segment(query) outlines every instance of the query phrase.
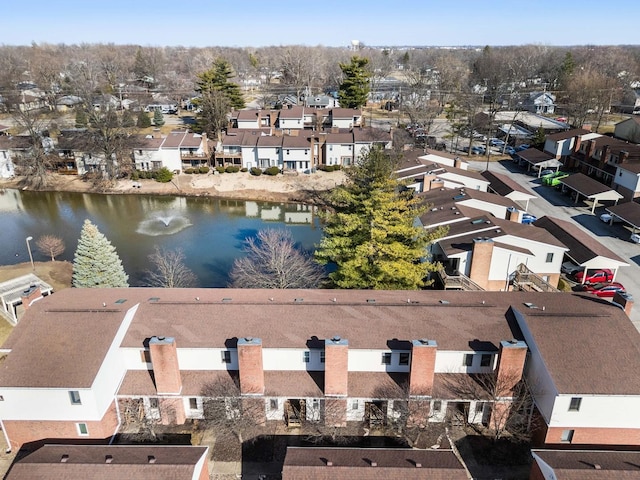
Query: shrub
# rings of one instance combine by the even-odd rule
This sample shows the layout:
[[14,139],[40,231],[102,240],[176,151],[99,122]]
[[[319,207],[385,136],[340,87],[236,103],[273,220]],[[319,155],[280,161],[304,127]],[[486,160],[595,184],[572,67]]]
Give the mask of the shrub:
[[137,181],[140,177],[139,173],[137,170],[133,170],[131,173],[130,178],[132,180]]
[[256,167],[252,167],[250,170],[250,174],[255,176],[259,176],[262,174],[262,170],[260,168]]
[[187,168],[183,170],[183,173],[187,174],[191,174],[195,173],[195,169],[193,168]]
[[280,173],[280,169],[278,167],[274,166],[272,167],[270,167],[264,170],[264,174],[272,176],[278,175]]
[[319,165],[317,168],[318,170],[328,172],[336,171],[341,169],[342,168],[341,165]]
[[225,167],[225,172],[228,173],[235,173],[239,172],[240,168],[241,167],[235,166],[230,166],[232,165]]
[[205,174],[209,173],[210,170],[208,166],[200,166],[198,170],[200,174]]
[[168,168],[164,167],[163,167],[156,172],[154,172],[156,181],[162,183],[166,183],[172,180],[173,174]]
[[225,167],[221,166],[217,166],[216,168],[215,166],[216,171],[221,174],[225,172]]
[[240,171],[243,172],[247,172],[248,170],[248,168],[244,167],[242,167]]

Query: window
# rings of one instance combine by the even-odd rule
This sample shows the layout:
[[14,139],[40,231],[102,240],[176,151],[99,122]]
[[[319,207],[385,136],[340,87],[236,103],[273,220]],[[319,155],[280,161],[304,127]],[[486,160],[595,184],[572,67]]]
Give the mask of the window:
[[570,411],[578,411],[580,410],[581,402],[582,398],[578,397],[572,397],[570,401],[569,410]]
[[221,352],[222,356],[222,363],[231,363],[231,352],[227,350],[228,351],[223,351]]
[[561,436],[561,442],[566,443],[571,443],[574,434],[574,430],[563,430]]
[[465,366],[469,367],[473,365],[473,354],[465,354],[464,357],[463,362],[463,366]]
[[157,398],[151,397],[153,398],[149,398],[149,408],[155,410],[159,409],[159,402],[158,398]]
[[546,263],[550,263],[553,262],[554,253],[547,253],[546,258]]
[[325,363],[325,352],[323,349],[320,353],[320,361],[321,363]]
[[481,359],[481,366],[486,367],[491,366],[491,363],[493,355],[489,354],[482,354]]
[[290,150],[288,148],[286,151],[287,156],[288,155],[290,154]]
[[476,414],[484,412],[485,402],[477,402],[475,408],[475,410]]
[[408,353],[400,353],[399,364],[400,365],[408,365],[409,363],[410,354]]
[[144,363],[151,363],[151,359],[150,352],[149,350],[143,350],[140,352],[141,360]]
[[303,362],[305,363],[309,363],[310,361],[310,353],[309,351],[305,351],[304,353],[303,351]]
[[382,364],[385,365],[390,365],[391,363],[391,353],[389,352],[387,352],[382,354]]
[[76,424],[77,430],[79,435],[85,436],[88,435],[88,428],[86,423],[78,423]]
[[359,406],[359,404],[358,400],[354,400],[352,403],[351,409],[354,410],[358,410]]
[[278,410],[278,399],[270,399],[270,410]]
[[433,403],[433,411],[436,412],[440,412],[442,407],[441,401],[439,400],[435,400]]
[[79,391],[69,391],[69,395],[71,404],[74,405],[78,405],[82,404],[80,396]]
[[189,399],[189,408],[192,410],[197,410],[198,408],[198,403],[197,398],[193,397],[192,397],[190,398]]

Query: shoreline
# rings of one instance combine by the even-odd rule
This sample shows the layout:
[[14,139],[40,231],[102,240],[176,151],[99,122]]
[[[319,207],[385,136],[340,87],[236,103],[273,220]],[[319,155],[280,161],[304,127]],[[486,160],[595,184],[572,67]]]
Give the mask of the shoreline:
[[52,183],[46,188],[37,190],[19,185],[22,177],[15,177],[11,179],[0,179],[0,189],[9,188],[28,191],[70,192],[103,194],[107,195],[130,194],[163,195],[201,197],[275,202],[321,204],[321,195],[344,182],[345,176],[342,171],[328,172],[318,171],[312,174],[265,176],[254,176],[247,172],[228,173],[188,174],[174,175],[172,182],[160,183],[150,179],[134,181],[127,179],[117,180],[115,186],[105,190],[97,190],[91,183],[75,175],[52,174]]

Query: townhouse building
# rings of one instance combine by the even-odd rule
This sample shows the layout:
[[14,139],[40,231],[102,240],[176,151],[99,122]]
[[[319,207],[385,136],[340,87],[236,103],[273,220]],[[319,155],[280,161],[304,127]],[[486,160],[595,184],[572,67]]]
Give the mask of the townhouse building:
[[[128,403],[136,400],[147,418],[166,424],[180,424],[203,417],[214,384],[231,386],[216,397],[252,403],[263,421],[317,422],[335,426],[360,421],[371,427],[400,419],[425,425],[457,418],[494,426],[505,423],[508,414],[539,419],[538,438],[542,445],[576,444],[640,445],[640,421],[634,411],[640,399],[640,337],[622,309],[582,294],[521,292],[381,291],[185,289],[130,288],[126,289],[65,289],[32,305],[4,346],[4,359],[0,367],[0,418],[3,433],[11,447],[46,438],[74,440],[107,439],[117,431]],[[535,408],[511,412],[523,374]]]

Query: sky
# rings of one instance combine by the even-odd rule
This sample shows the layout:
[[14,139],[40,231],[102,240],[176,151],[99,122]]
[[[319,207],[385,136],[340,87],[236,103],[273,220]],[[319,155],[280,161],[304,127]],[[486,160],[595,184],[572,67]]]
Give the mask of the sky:
[[0,45],[28,45],[33,42],[59,44],[100,43],[133,44],[147,46],[217,46],[258,47],[274,45],[349,46],[354,39],[371,46],[440,46],[541,44],[546,45],[599,45],[640,44],[640,30],[637,26],[640,10],[640,0],[620,0],[610,3],[591,0],[533,0],[487,0],[482,2],[475,0],[327,0],[316,2],[285,0],[204,0],[197,2],[182,0],[110,0],[106,2],[91,0],[31,0],[26,4],[9,0],[1,0],[0,5],[1,16]]

